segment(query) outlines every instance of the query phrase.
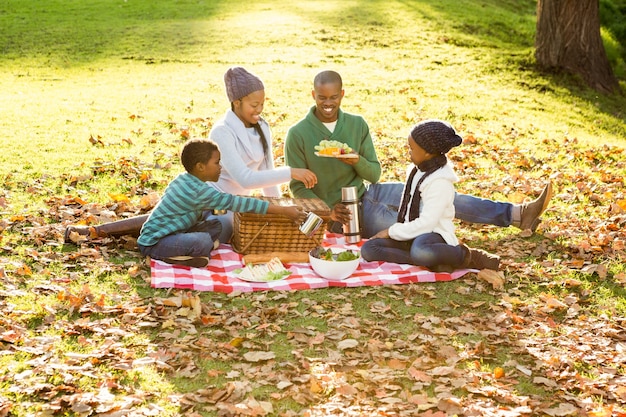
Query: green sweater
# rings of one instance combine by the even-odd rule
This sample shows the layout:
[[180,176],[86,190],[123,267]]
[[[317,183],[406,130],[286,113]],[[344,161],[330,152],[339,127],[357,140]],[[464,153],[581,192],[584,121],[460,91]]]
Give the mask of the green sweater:
[[165,236],[172,234],[181,233],[186,231],[203,219],[203,212],[213,209],[220,210],[230,210],[234,212],[251,212],[265,214],[269,206],[269,202],[258,199],[233,195],[220,192],[212,186],[189,173],[184,173],[177,176],[167,187],[163,196],[142,227],[138,243],[143,246],[152,246]]
[[[307,189],[301,181],[291,180],[289,187],[295,198],[320,198],[332,209],[337,203],[341,202],[341,187],[357,186],[360,198],[365,191],[364,180],[374,184],[380,179],[381,169],[367,123],[361,116],[346,113],[339,109],[337,124],[332,134],[327,128],[315,115],[315,105],[305,117],[289,129],[285,142],[285,160],[287,165],[293,168],[308,168],[317,175],[318,183],[313,189]],[[345,143],[361,156],[358,163],[351,166],[337,159],[320,157],[315,155],[315,146],[324,139],[337,141]]]

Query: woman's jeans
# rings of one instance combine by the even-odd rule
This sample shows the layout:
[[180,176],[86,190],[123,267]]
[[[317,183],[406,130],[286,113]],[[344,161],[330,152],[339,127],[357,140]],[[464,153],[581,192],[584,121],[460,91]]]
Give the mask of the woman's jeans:
[[[379,231],[386,229],[396,222],[398,210],[404,187],[404,182],[386,182],[384,183],[370,184],[361,198],[362,210],[363,214],[361,220],[363,238],[369,238]],[[511,225],[512,217],[512,203],[498,202],[468,195],[456,193],[454,198],[455,218],[472,223],[490,224],[498,226],[507,227]]]
[[432,232],[423,234],[412,240],[406,241],[398,241],[387,238],[370,239],[361,246],[361,256],[368,261],[382,261],[403,264],[409,264],[423,266],[429,268],[441,266],[448,266],[454,269],[462,264],[465,256],[465,252],[460,245],[454,246],[447,244],[440,234]]
[[209,257],[213,248],[215,239],[217,239],[222,230],[222,224],[215,216],[209,215],[206,219],[198,223],[185,232],[165,236],[158,241],[155,245],[149,246],[138,245],[141,254],[145,256],[149,256],[154,259],[163,259],[171,257],[183,256],[204,257]]

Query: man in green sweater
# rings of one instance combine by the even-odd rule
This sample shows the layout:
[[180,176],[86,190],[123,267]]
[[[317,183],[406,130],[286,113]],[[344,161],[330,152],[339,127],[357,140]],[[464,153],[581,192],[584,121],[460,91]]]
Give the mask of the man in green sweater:
[[[331,209],[331,231],[341,233],[341,225],[350,221],[350,212],[341,202],[341,187],[356,186],[362,203],[362,236],[367,239],[395,222],[404,184],[400,182],[386,183],[377,183],[380,177],[381,169],[367,123],[361,116],[343,112],[340,107],[344,92],[341,76],[336,71],[321,71],[314,79],[312,95],[315,102],[305,117],[290,128],[285,141],[285,160],[287,165],[293,168],[308,168],[317,175],[318,183],[311,189],[307,189],[302,182],[292,180],[289,185],[293,196],[299,198],[321,198]],[[491,224],[504,227],[513,226],[534,231],[540,222],[540,216],[546,208],[552,195],[552,185],[548,183],[537,200],[522,204],[493,201],[463,194],[456,193],[454,202],[456,218],[473,223]],[[351,147],[352,153],[336,158],[319,156],[316,148],[322,140],[337,141]]]
[[[332,210],[331,218],[340,224],[349,221],[350,211],[341,203],[341,187],[357,186],[359,197],[365,193],[365,182],[377,183],[381,174],[381,169],[367,123],[361,116],[343,112],[340,107],[344,92],[340,75],[333,71],[324,71],[315,76],[313,95],[316,103],[304,118],[288,130],[285,146],[286,164],[293,168],[304,167],[316,173],[318,183],[312,188],[305,188],[303,184],[292,180],[289,185],[293,196],[300,198],[321,198]],[[352,151],[348,157],[338,158],[325,158],[316,155],[316,148],[321,140],[335,141],[347,144]]]

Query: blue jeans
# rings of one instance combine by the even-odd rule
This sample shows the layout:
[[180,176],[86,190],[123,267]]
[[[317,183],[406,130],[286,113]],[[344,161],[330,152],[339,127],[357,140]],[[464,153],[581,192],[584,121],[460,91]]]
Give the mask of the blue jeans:
[[155,245],[149,246],[138,245],[141,254],[145,256],[149,256],[154,259],[161,259],[178,256],[209,257],[213,248],[214,240],[218,238],[222,230],[221,222],[215,216],[211,215],[184,232],[168,235],[160,239]]
[[[398,182],[387,182],[385,183],[370,184],[361,198],[362,209],[363,215],[361,219],[362,227],[362,238],[368,238],[396,223],[398,210],[403,191],[404,183]],[[455,211],[455,217],[466,222],[488,224],[505,227],[510,226],[512,221],[512,203],[498,202],[468,195],[456,193],[454,201]]]
[[465,253],[461,246],[454,246],[447,244],[443,238],[437,233],[432,232],[420,235],[411,241],[397,241],[392,239],[384,238],[371,239],[364,243],[361,248],[361,256],[368,261],[383,261],[396,263],[417,265],[429,268],[447,266],[453,269],[459,266],[463,263]]
[[234,213],[228,210],[225,214],[213,216],[213,217],[221,222],[222,230],[219,236],[219,241],[222,243],[230,243],[234,230],[233,223]]

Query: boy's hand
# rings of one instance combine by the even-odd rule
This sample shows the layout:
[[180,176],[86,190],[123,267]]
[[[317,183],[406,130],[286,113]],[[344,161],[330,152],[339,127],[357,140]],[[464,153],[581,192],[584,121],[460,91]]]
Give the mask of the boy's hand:
[[280,207],[282,212],[281,214],[283,214],[290,218],[292,220],[298,225],[303,222],[306,218],[306,214],[304,211],[297,207],[293,206],[288,206],[284,207]]

